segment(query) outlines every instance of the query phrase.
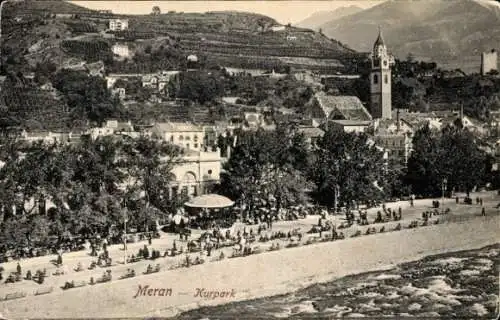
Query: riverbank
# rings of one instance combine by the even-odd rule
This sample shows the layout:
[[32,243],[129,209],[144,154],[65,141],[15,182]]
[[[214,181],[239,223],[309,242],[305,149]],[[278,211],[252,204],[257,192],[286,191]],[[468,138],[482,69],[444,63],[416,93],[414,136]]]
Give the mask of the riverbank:
[[[348,275],[389,268],[396,264],[421,258],[428,255],[446,252],[478,248],[498,242],[499,215],[483,217],[475,216],[469,220],[378,234],[264,253],[243,258],[228,259],[191,267],[167,271],[156,274],[64,291],[43,296],[31,296],[22,299],[0,302],[1,313],[8,318],[32,317],[45,318],[173,316],[181,312],[204,306],[221,304],[292,292],[315,283],[325,282]],[[171,289],[172,295],[168,296],[150,295],[137,295],[140,286],[155,289]],[[218,292],[232,291],[235,295],[229,294],[215,298],[195,297],[198,288]]]
[[351,275],[285,294],[210,307],[205,307],[185,312],[174,318],[183,320],[208,319],[215,317],[222,319],[252,319],[256,318],[277,319],[283,318],[292,319],[320,319],[360,317],[378,318],[385,317],[415,317],[419,318],[440,317],[451,319],[463,318],[472,319],[497,319],[499,304],[499,280],[498,276],[500,243],[474,250],[463,250],[428,256],[419,260],[398,265],[393,269]]

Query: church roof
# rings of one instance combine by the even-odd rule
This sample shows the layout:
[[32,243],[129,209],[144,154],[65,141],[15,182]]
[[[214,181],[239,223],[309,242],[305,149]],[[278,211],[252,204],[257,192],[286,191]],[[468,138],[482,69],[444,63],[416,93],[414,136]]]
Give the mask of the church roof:
[[323,111],[326,117],[329,118],[333,115],[337,115],[341,116],[344,120],[348,120],[369,121],[373,119],[370,114],[363,105],[359,98],[355,96],[338,96],[328,95],[323,92],[318,92],[314,97]]

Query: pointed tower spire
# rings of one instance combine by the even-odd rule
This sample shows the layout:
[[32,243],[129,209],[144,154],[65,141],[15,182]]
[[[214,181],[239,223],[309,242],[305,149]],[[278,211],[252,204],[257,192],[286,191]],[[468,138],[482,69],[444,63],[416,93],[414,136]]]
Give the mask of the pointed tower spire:
[[384,43],[381,27],[379,24],[378,29],[379,31],[378,36],[374,44],[374,48],[378,46],[385,46],[385,41]]

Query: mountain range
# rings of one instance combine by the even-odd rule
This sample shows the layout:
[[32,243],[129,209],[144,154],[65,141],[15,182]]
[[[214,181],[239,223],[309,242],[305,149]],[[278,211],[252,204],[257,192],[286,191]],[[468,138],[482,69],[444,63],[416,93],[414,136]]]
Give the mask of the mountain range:
[[322,11],[316,12],[307,18],[295,24],[296,26],[304,28],[308,28],[314,30],[318,30],[322,25],[331,21],[337,19],[350,15],[357,13],[363,10],[363,9],[354,5],[349,6],[337,8],[336,10],[330,11]]
[[497,1],[489,0],[436,0],[420,1],[388,1],[365,10],[333,19],[319,26],[325,35],[339,41],[358,51],[367,52],[371,50],[380,25],[388,48],[397,58],[404,59],[411,53],[414,57],[420,60],[431,60],[436,62],[442,67],[450,69],[459,68],[466,72],[478,72],[481,52],[500,48],[500,5]]

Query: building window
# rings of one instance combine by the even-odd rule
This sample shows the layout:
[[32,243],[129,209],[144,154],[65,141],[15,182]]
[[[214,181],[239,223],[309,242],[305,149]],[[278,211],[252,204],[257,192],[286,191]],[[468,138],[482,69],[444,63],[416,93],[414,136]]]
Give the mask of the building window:
[[185,140],[191,140],[190,137],[191,136],[186,136]]
[[194,139],[193,139],[196,143],[198,140],[198,136],[196,135],[194,135]]
[[380,60],[376,59],[373,61],[374,67],[379,67],[380,65]]
[[172,136],[174,135],[170,136],[170,141],[173,142],[174,142],[174,136]]
[[194,143],[194,148],[198,148],[198,143]]
[[373,77],[373,82],[374,84],[378,84],[378,74],[374,74]]
[[179,137],[180,142],[181,141],[185,139],[184,138],[181,134]]
[[187,150],[188,149],[190,149],[190,144],[188,142],[186,145]]
[[384,75],[384,81],[386,85],[388,82],[388,75]]
[[209,176],[210,175],[212,174],[212,170],[210,168],[208,171]]

